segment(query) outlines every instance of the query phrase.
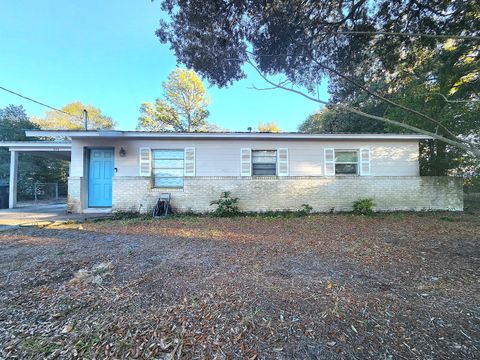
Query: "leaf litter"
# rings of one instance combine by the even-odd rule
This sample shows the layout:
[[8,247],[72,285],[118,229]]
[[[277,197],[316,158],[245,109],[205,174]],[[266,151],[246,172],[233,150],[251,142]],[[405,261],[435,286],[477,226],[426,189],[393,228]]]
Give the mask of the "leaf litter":
[[478,214],[455,214],[456,222],[441,221],[441,213],[357,217],[350,215],[316,215],[300,218],[276,218],[246,217],[217,219],[205,217],[184,217],[161,220],[86,222],[79,228],[25,228],[0,233],[0,358],[73,358],[241,359],[434,358],[480,358],[480,310],[479,305],[480,223]]

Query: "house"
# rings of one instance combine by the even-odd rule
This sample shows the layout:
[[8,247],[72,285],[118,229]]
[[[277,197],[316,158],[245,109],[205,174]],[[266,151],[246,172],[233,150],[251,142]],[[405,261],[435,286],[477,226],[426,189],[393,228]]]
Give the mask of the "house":
[[[289,133],[169,133],[126,131],[68,131],[28,130],[26,136],[64,139],[68,139],[71,159],[68,187],[68,209],[75,213],[100,211],[149,211],[162,193],[170,193],[174,211],[212,212],[211,201],[217,199],[224,190],[239,198],[239,208],[244,211],[297,210],[304,204],[312,206],[314,211],[336,211],[351,210],[353,202],[362,198],[373,198],[377,211],[400,210],[463,210],[462,179],[447,177],[425,177],[419,175],[419,141],[430,138],[422,135],[392,134],[311,134]],[[30,147],[25,143],[17,146],[11,145],[12,160],[16,160],[13,152]],[[13,179],[16,165],[12,163]],[[57,142],[48,142],[51,148]]]

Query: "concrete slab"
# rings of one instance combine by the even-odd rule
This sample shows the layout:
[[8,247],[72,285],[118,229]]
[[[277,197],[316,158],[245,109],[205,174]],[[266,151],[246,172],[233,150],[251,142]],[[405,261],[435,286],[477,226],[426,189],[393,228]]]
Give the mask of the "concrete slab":
[[105,213],[73,214],[67,214],[67,204],[54,204],[52,205],[40,205],[10,209],[4,209],[0,210],[0,229],[9,229],[11,226],[44,224],[49,222],[68,221],[82,221],[88,218],[96,218],[110,215]]

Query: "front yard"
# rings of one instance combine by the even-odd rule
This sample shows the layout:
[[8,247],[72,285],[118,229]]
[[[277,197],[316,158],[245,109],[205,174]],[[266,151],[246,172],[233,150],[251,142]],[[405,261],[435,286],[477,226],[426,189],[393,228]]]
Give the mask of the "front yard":
[[0,233],[0,358],[181,358],[318,359],[350,358],[401,359],[480,358],[480,211],[468,213],[387,214],[364,217],[349,214],[319,215],[297,218],[242,217],[234,218],[181,217],[164,220],[113,220],[44,228],[26,228]]

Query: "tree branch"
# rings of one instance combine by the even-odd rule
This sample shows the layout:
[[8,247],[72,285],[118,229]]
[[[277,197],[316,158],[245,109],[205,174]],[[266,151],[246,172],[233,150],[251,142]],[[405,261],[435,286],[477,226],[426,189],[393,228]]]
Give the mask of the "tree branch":
[[[451,131],[439,121],[425,114],[418,111],[397,103],[384,97],[377,93],[372,91],[366,87],[351,78],[324,64],[315,59],[313,55],[309,55],[310,59],[322,68],[333,73],[343,79],[349,82],[363,90],[372,96],[381,100],[391,105],[413,114],[421,117],[437,125],[437,130],[440,126],[446,133],[459,142],[464,142],[469,143],[464,140],[460,138]],[[279,55],[290,56],[286,54],[273,54],[271,55],[256,55],[259,56],[281,56]],[[249,51],[246,51],[253,56],[255,56],[255,54]]]
[[[476,144],[469,142],[465,143],[454,140],[452,140],[426,130],[421,129],[411,125],[403,123],[383,117],[366,113],[356,108],[346,105],[334,105],[334,107],[348,111],[364,117],[385,122],[394,125],[425,135],[444,142],[451,145],[473,153],[475,157],[480,158],[480,149]],[[297,94],[317,103],[325,105],[331,105],[327,101],[316,99],[309,95],[301,91],[292,88],[288,88],[282,85],[275,83],[266,77],[253,63],[249,58],[247,61],[257,72],[262,78],[276,89],[282,89]]]
[[435,124],[443,129],[451,136],[459,141],[464,142],[464,140],[459,138],[439,121],[425,114],[418,111],[397,103],[384,97],[377,93],[372,91],[366,87],[351,78],[347,76],[342,74],[335,69],[332,68],[317,61],[316,59],[312,58],[312,60],[319,66],[333,73],[363,90],[372,96],[385,102],[391,105],[413,114],[421,117]]
[[480,36],[470,35],[439,34],[417,33],[398,32],[376,31],[340,31],[324,32],[320,32],[317,34],[334,35],[370,35],[374,36],[379,35],[391,36],[408,37],[424,37],[428,38],[449,39],[469,40],[473,40],[480,41]]
[[432,94],[441,96],[445,101],[445,102],[450,103],[470,103],[479,102],[480,100],[480,99],[461,100],[448,100],[448,98],[444,95],[442,93],[438,93],[438,92],[436,93],[432,93]]

